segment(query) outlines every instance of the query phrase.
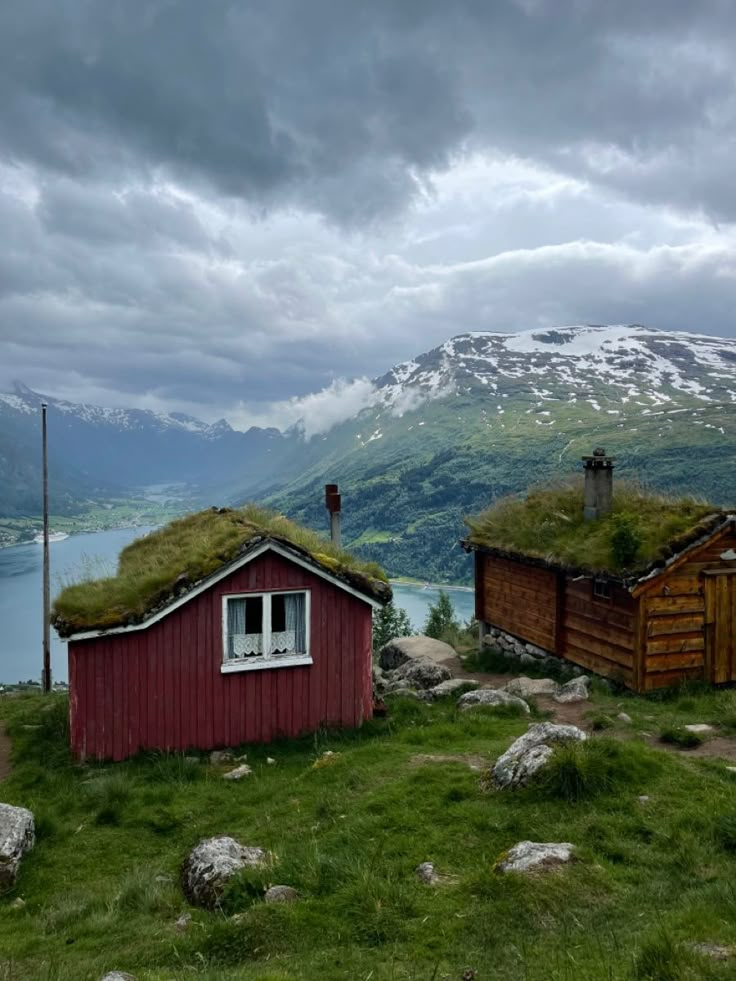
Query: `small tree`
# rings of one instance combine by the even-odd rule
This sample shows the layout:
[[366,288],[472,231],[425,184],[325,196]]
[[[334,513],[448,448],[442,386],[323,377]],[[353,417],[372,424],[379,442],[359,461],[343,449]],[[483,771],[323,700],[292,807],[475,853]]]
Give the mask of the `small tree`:
[[451,599],[446,591],[440,590],[437,602],[430,605],[424,628],[424,632],[427,636],[438,639],[449,632],[458,632],[460,628]]
[[392,600],[374,614],[373,623],[373,646],[374,652],[378,651],[394,637],[408,636],[414,633],[408,614],[403,608],[397,608]]
[[617,569],[624,569],[628,567],[635,561],[642,543],[641,537],[629,515],[619,515],[614,517],[614,529],[611,536],[611,555],[613,562]]

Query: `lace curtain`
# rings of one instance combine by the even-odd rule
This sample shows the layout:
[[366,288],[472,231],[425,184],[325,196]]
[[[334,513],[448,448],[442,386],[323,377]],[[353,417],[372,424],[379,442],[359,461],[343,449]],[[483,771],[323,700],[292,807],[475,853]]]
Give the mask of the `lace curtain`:
[[290,653],[304,653],[306,649],[306,606],[304,594],[284,595],[285,623],[285,631],[272,632],[270,650],[271,654]]
[[228,632],[228,658],[238,658],[250,656],[258,656],[263,654],[263,633],[246,633],[246,599],[233,599],[228,601],[227,606]]

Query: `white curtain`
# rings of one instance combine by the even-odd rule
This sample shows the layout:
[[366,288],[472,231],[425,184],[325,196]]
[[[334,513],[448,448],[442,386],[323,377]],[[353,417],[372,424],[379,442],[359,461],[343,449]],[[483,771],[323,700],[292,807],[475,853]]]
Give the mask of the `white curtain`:
[[284,631],[273,632],[271,639],[271,653],[306,653],[306,607],[304,594],[290,594],[284,596],[285,626]]
[[230,599],[227,604],[227,616],[228,650],[227,655],[229,659],[261,655],[263,651],[263,633],[246,633],[246,599]]

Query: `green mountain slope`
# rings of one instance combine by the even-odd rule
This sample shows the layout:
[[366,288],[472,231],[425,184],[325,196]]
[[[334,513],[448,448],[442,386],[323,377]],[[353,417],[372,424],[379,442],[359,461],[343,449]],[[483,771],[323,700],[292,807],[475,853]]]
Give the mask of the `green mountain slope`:
[[391,573],[427,579],[468,580],[471,563],[458,545],[465,515],[479,510],[496,498],[580,469],[580,457],[601,444],[617,458],[617,473],[669,491],[687,490],[723,504],[734,502],[736,446],[736,342],[730,340],[632,327],[569,328],[516,335],[463,335],[395,369],[376,382],[376,404],[319,439],[314,464],[270,496],[270,501],[298,520],[320,527],[327,522],[321,497],[325,481],[338,482],[342,493],[344,541],[364,556],[378,561]]

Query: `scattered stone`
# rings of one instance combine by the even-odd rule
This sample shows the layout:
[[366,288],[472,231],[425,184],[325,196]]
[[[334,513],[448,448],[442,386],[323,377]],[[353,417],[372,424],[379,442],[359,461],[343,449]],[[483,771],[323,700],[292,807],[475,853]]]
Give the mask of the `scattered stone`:
[[228,835],[201,840],[193,849],[183,864],[182,873],[182,884],[184,892],[190,902],[208,909],[215,909],[218,905],[224,888],[228,880],[244,868],[255,868],[264,866],[269,860],[268,852],[260,847],[244,846]]
[[274,765],[276,764],[276,760],[274,758],[268,757],[266,759],[266,764],[269,765]]
[[563,704],[580,702],[589,699],[589,687],[590,681],[588,677],[584,675],[580,675],[561,686],[558,691],[553,697],[556,702]]
[[527,841],[522,841],[511,848],[495,866],[496,871],[501,873],[516,872],[520,873],[549,870],[572,861],[574,857],[574,845],[566,842],[558,843],[542,843]]
[[725,768],[728,772],[735,773],[736,773],[736,766],[726,766]]
[[525,651],[519,655],[519,660],[522,665],[537,665],[537,658]]
[[625,712],[621,712],[615,717],[620,721],[626,724],[632,724],[633,722],[632,718]]
[[693,951],[714,960],[724,961],[736,956],[736,947],[730,946],[719,945],[706,942],[698,942],[689,945]]
[[322,753],[312,764],[312,768],[317,769],[332,765],[336,763],[341,759],[342,755],[341,753],[328,750]]
[[160,884],[173,884],[173,878],[170,874],[160,873],[155,876],[154,881]]
[[185,756],[183,761],[187,764],[200,764],[200,757],[196,756]]
[[649,802],[650,800],[650,796],[648,795],[640,795],[638,798],[638,802],[641,804],[645,804]]
[[480,706],[487,706],[494,707],[508,705],[516,706],[526,713],[531,712],[528,704],[522,699],[505,691],[485,688],[464,693],[458,700],[458,708],[463,711]]
[[392,680],[404,680],[408,682],[410,687],[427,690],[435,687],[442,682],[451,679],[452,675],[449,668],[430,659],[422,657],[412,659],[404,663],[392,673]]
[[296,901],[298,897],[298,893],[293,887],[286,885],[274,885],[267,890],[264,896],[265,903],[290,903]]
[[101,981],[136,981],[135,976],[125,972],[115,970],[107,973],[101,978]]
[[514,679],[504,686],[504,691],[522,698],[534,697],[540,695],[553,695],[557,693],[559,687],[556,681],[548,678],[534,679],[522,675],[518,678]]
[[223,750],[215,750],[211,751],[209,759],[211,765],[220,765],[233,762],[234,760],[234,755],[232,751],[228,749]]
[[34,847],[35,841],[35,825],[33,813],[26,808],[0,803],[0,891],[11,888],[15,884],[23,855]]
[[440,875],[436,872],[434,864],[430,862],[423,862],[416,868],[415,873],[420,880],[424,884],[432,886],[438,884],[440,881]]
[[236,781],[252,774],[252,770],[250,766],[246,764],[243,764],[223,774],[221,779],[233,781]]
[[408,687],[406,688],[396,688],[386,691],[384,697],[389,698],[393,696],[398,696],[418,700],[420,695],[414,690]]
[[443,662],[456,656],[455,650],[449,645],[441,641],[422,635],[394,638],[379,651],[379,667],[384,671],[392,671],[401,666],[410,660],[424,659],[436,662]]
[[714,726],[707,724],[688,724],[683,726],[684,730],[694,733],[705,733],[714,731]]
[[20,897],[16,897],[10,904],[10,908],[18,910],[26,907],[26,902]]
[[174,924],[175,928],[178,933],[185,933],[191,924],[192,918],[191,914],[187,913],[182,913],[177,919]]
[[476,688],[480,687],[480,682],[472,679],[456,678],[451,678],[440,683],[433,688],[430,689],[425,693],[433,699],[453,694],[460,688]]
[[491,775],[493,785],[499,789],[511,789],[526,786],[532,777],[542,768],[552,755],[554,745],[574,741],[584,741],[587,735],[576,726],[544,722],[531,725],[526,733],[513,742],[509,748],[496,762],[492,769]]

